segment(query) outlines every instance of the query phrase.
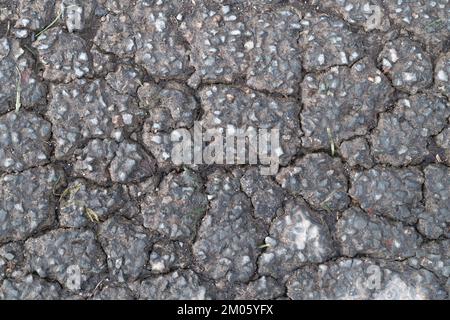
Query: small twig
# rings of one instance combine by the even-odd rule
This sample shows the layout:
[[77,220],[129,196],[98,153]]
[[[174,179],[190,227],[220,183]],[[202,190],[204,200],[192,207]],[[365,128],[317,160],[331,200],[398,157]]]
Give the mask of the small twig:
[[[72,200],[73,196],[80,190],[81,186],[81,184],[77,184],[77,185],[66,188],[61,194],[60,197],[60,203],[65,197],[69,196],[69,200]],[[70,202],[69,203],[70,205]]]
[[48,25],[43,29],[40,31],[35,35],[36,39],[41,35],[52,27],[57,23],[61,16],[61,12],[59,12],[54,20]]
[[104,277],[100,282],[99,281],[92,292],[91,296],[93,296],[102,283],[106,280],[105,279]]
[[33,55],[33,57],[35,57],[36,59],[37,55],[36,51],[33,50],[35,49],[30,48],[28,45],[24,44],[23,47]]
[[85,207],[85,210],[86,214],[92,223],[99,222],[100,222],[99,218],[96,212],[93,210],[87,207]]
[[439,19],[434,20],[426,25],[426,28],[430,31],[438,31],[436,30],[440,29],[445,26],[445,22],[438,18]]
[[334,141],[331,129],[328,127],[327,126],[327,131],[331,146],[331,154],[333,158],[335,154],[335,148]]
[[18,113],[21,107],[21,89],[22,91],[21,84],[21,79],[22,77],[21,72],[18,66],[16,64],[16,69],[18,73],[18,76],[16,84],[16,96],[15,109],[16,113]]
[[77,5],[70,5],[66,7],[63,6],[62,10],[58,12],[58,13],[54,20],[48,25],[43,29],[36,34],[35,37],[36,39],[45,32],[56,24],[61,17],[64,11],[69,8],[73,7],[77,7]]
[[330,205],[329,207],[328,203],[324,202],[326,203],[321,204],[321,206],[323,209],[329,213],[331,213],[331,210],[332,212]]
[[8,19],[6,34],[5,32],[5,37],[7,37],[8,36],[10,31],[11,25],[10,21]]

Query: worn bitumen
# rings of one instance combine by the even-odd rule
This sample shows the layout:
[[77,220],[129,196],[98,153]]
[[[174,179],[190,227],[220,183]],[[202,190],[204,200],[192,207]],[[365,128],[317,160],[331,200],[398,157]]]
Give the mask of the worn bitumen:
[[[179,0],[4,0],[0,2],[0,299],[450,299],[450,0]],[[272,175],[262,175],[258,164],[178,164],[171,157],[173,130],[180,129],[193,133],[196,120],[206,129],[225,129],[229,126],[280,130],[279,169]]]

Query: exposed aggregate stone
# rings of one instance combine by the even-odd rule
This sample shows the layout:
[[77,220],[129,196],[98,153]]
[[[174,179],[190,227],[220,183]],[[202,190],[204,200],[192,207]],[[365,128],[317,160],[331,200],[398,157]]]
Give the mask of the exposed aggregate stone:
[[354,200],[360,204],[361,208],[370,214],[375,214],[402,221],[408,223],[416,223],[418,213],[415,209],[419,206],[422,199],[422,185],[424,181],[424,177],[420,170],[414,167],[406,168],[393,168],[375,167],[371,169],[363,171],[352,172],[351,177],[351,187],[349,190],[349,194]]
[[416,255],[409,260],[411,266],[416,267],[420,266],[432,272],[439,277],[445,279],[450,275],[450,244],[449,240],[443,240],[441,241],[435,241],[424,244],[417,252]]
[[435,85],[440,92],[450,98],[450,52],[439,57],[436,63],[434,81],[435,81]]
[[443,235],[447,237],[450,235],[450,169],[443,165],[431,164],[424,169],[425,181],[425,210],[420,216],[418,224],[418,229],[428,237],[432,239],[436,239],[440,236]]
[[307,148],[316,149],[324,148],[329,149],[331,144],[331,138],[337,144],[353,137],[366,134],[368,130],[376,125],[376,115],[386,109],[391,102],[393,90],[387,78],[375,66],[369,59],[365,58],[356,63],[350,68],[342,66],[338,67],[333,67],[323,73],[306,75],[302,83],[302,94],[304,107],[301,113],[301,127],[304,133],[302,140],[302,145]]
[[237,288],[237,292],[234,298],[237,300],[270,300],[278,298],[284,294],[284,290],[283,286],[274,279],[270,277],[263,276],[258,279],[249,283],[250,284]]
[[390,26],[390,24],[387,13],[383,6],[383,2],[380,0],[369,0],[365,1],[355,0],[312,0],[311,5],[318,5],[323,10],[328,10],[340,16],[349,23],[364,28],[365,31],[379,30],[383,31],[387,31]]
[[438,146],[440,147],[444,150],[445,158],[446,159],[441,159],[441,162],[447,161],[447,164],[450,164],[450,128],[448,125],[443,131],[436,136],[435,140]]
[[124,137],[124,130],[133,131],[137,126],[143,114],[132,97],[119,94],[109,88],[103,81],[97,80],[93,81],[77,80],[68,84],[50,85],[50,93],[52,98],[48,108],[47,115],[53,125],[53,135],[55,142],[55,156],[60,159],[68,156],[72,153],[74,148],[78,147],[81,143],[79,142],[92,138],[111,138],[121,141]]
[[414,255],[422,240],[413,227],[407,227],[399,222],[390,222],[384,218],[378,216],[365,214],[362,210],[355,208],[351,208],[344,212],[342,216],[338,221],[336,225],[336,236],[340,246],[340,252],[346,256],[353,257],[358,254],[363,254],[374,258],[391,259],[403,259]]
[[192,128],[199,112],[199,107],[194,97],[188,92],[186,88],[177,84],[170,84],[164,88],[150,83],[146,83],[137,90],[141,108],[148,108],[150,114],[145,121],[142,132],[142,140],[145,147],[153,154],[157,161],[160,169],[168,170],[174,166],[172,155],[173,140],[171,136],[172,130],[179,129],[187,129]]
[[153,76],[160,78],[180,78],[185,79],[190,70],[188,66],[188,51],[181,36],[177,31],[178,19],[173,19],[183,12],[181,8],[182,3],[174,2],[152,1],[140,1],[134,9],[133,16],[143,23],[137,24],[138,28],[135,34],[136,51],[135,56],[135,62],[144,66],[148,73]]
[[270,229],[269,236],[265,238],[266,250],[260,257],[258,261],[259,271],[262,274],[268,274],[276,278],[280,278],[306,263],[316,263],[323,262],[332,257],[335,251],[332,239],[326,225],[320,220],[320,216],[315,212],[311,210],[304,204],[293,201],[286,203],[284,214],[276,218],[273,222]]
[[[140,102],[145,106],[151,107],[150,114],[146,121],[145,126],[149,126],[147,131],[159,132],[160,131],[170,132],[170,129],[181,128],[191,128],[197,115],[198,107],[196,100],[184,87],[176,84],[170,84],[165,88],[155,88],[143,87],[142,93],[146,96],[140,96]],[[150,95],[148,94],[154,92],[154,94]]]
[[[177,21],[170,18],[177,16],[180,11],[179,5],[175,2],[167,2],[148,0],[137,1],[131,12],[124,10],[119,10],[119,14],[115,15],[111,14],[106,15],[95,37],[94,42],[105,51],[113,53],[121,57],[134,57],[135,62],[143,66],[149,74],[158,78],[186,78],[189,71],[187,49],[184,44],[182,37],[177,31]],[[133,23],[134,18],[141,23]],[[133,19],[129,18],[133,15]]]
[[208,298],[207,288],[202,283],[198,276],[193,271],[176,271],[169,274],[158,276],[159,277],[144,280],[140,285],[139,292],[139,299],[152,300],[203,300]]
[[155,173],[156,167],[155,160],[137,143],[129,141],[125,141],[119,144],[115,156],[112,160],[109,169],[112,182],[125,183],[136,182],[141,181],[146,178],[153,175]]
[[159,232],[173,240],[187,240],[192,239],[195,234],[197,225],[199,221],[206,211],[208,202],[206,196],[201,189],[202,182],[198,175],[188,170],[184,170],[181,174],[173,174],[171,173],[164,178],[159,187],[157,193],[148,195],[145,199],[142,205],[142,213],[144,216],[144,226],[151,230]]
[[337,158],[333,158],[324,153],[316,153],[314,154],[309,154],[296,161],[294,166],[282,168],[276,178],[279,184],[294,195],[301,195],[310,205],[319,210],[342,210],[348,205],[349,201],[347,194],[347,179],[343,171],[342,162]]
[[0,199],[2,206],[0,210],[0,244],[12,240],[23,240],[35,233],[40,231],[50,226],[53,222],[55,218],[55,203],[53,199],[52,200],[55,182],[64,174],[52,166],[35,168],[16,174],[3,175],[0,180]]
[[301,49],[297,45],[298,34],[301,28],[300,17],[297,12],[289,8],[282,8],[270,13],[264,13],[254,19],[254,40],[250,40],[244,43],[244,48],[251,53],[251,62],[246,76],[247,80],[247,85],[257,90],[266,90],[270,92],[276,92],[286,95],[290,95],[298,91],[298,85],[302,76],[302,64],[300,58]]
[[237,178],[220,172],[216,172],[209,176],[206,188],[208,195],[212,196],[207,214],[203,218],[193,248],[193,254],[196,262],[195,269],[201,274],[218,282],[217,286],[222,287],[228,283],[241,282],[248,282],[256,269],[256,258],[260,249],[258,248],[263,242],[264,230],[261,224],[251,216],[252,208],[251,203],[245,194],[240,191],[240,184]]
[[192,261],[191,252],[190,248],[186,243],[178,241],[163,240],[158,242],[154,244],[149,255],[149,259],[148,266],[151,272],[157,274],[166,273],[173,270],[183,268],[183,269],[188,267]]
[[56,283],[46,281],[36,276],[30,274],[22,279],[8,279],[4,280],[0,288],[0,299],[5,300],[57,300],[61,298],[61,287]]
[[217,11],[201,5],[180,27],[186,40],[189,44],[191,48],[190,61],[196,72],[190,77],[189,82],[191,86],[196,87],[202,82],[225,82],[230,83],[243,76],[250,65],[251,61],[250,52],[244,48],[251,46],[249,41],[254,41],[254,35],[249,16],[229,6],[220,8],[214,7],[222,11]]
[[148,258],[146,254],[151,242],[151,237],[147,234],[145,229],[141,226],[131,223],[125,219],[121,219],[113,217],[101,225],[99,231],[99,240],[108,258],[108,267],[110,271],[110,275],[115,278],[120,282],[131,281],[136,280],[142,272]]
[[24,253],[23,244],[18,242],[10,242],[0,247],[0,280],[7,278],[22,278],[28,274],[25,265],[25,261]]
[[93,42],[103,51],[107,53],[112,53],[122,58],[131,58],[136,49],[136,46],[134,38],[134,31],[132,28],[132,21],[128,14],[123,13],[115,15],[109,14],[102,18],[102,23],[98,29]]
[[137,209],[131,200],[126,187],[122,185],[115,185],[109,188],[103,188],[96,186],[92,186],[80,179],[69,184],[65,190],[67,190],[66,194],[61,195],[59,210],[59,222],[62,227],[78,228],[85,227],[100,221],[104,221],[109,217],[113,215],[122,215],[128,217],[132,217],[137,213]]
[[143,76],[141,71],[131,66],[125,65],[120,65],[115,72],[109,72],[105,79],[112,89],[122,94],[130,96],[137,96],[137,90],[142,84],[141,80]]
[[418,94],[399,100],[392,113],[384,113],[380,115],[377,128],[372,133],[371,137],[372,153],[379,163],[387,163],[396,166],[421,163],[429,153],[427,146],[428,138],[439,133],[445,126],[447,122],[446,118],[450,115],[450,106],[447,100],[443,97]]
[[[207,0],[185,1],[140,0],[5,0],[0,3],[0,283],[0,299],[89,299],[112,300],[151,299],[450,299],[450,149],[449,60],[450,0],[417,1],[345,0],[282,1],[278,0]],[[271,175],[264,175],[262,157],[255,163],[177,163],[172,151],[181,136],[173,131],[193,134],[200,123],[206,132],[216,128],[223,137],[246,128],[249,135],[264,129],[280,129],[280,144],[269,146],[269,154],[280,158]],[[234,152],[250,150],[247,142]],[[213,146],[206,138],[201,147]]]
[[448,33],[450,30],[450,4],[448,0],[426,1],[414,1],[403,0],[399,1],[386,1],[386,6],[389,17],[394,23],[411,32],[422,41],[426,43],[429,50],[432,52],[441,50],[446,47],[446,41],[448,41]]
[[391,78],[393,86],[399,89],[404,90],[409,93],[413,94],[420,90],[427,88],[432,84],[433,78],[433,66],[429,55],[421,48],[420,44],[407,38],[399,38],[386,44],[378,57],[378,62],[381,64],[383,71]]
[[[93,289],[101,273],[105,271],[105,256],[93,232],[88,230],[79,232],[75,230],[56,229],[51,231],[46,234],[36,238],[31,238],[25,242],[25,247],[27,260],[31,270],[37,273],[40,277],[52,279],[58,281],[63,287],[75,292],[81,289]],[[72,278],[74,270],[78,271],[80,275],[79,283]]]
[[61,14],[60,18],[62,22],[65,26],[68,32],[77,32],[84,31],[88,30],[92,23],[94,19],[94,15],[101,15],[98,6],[98,2],[101,2],[101,0],[57,0],[57,8],[59,8]]
[[254,215],[269,224],[281,209],[283,205],[284,195],[282,188],[273,181],[272,177],[262,176],[257,168],[252,168],[247,170],[240,180],[242,189],[251,200],[254,210]]
[[0,171],[13,172],[19,172],[35,166],[43,165],[49,162],[50,152],[50,146],[49,142],[51,135],[51,124],[37,115],[32,113],[24,112],[18,114],[14,112],[11,112],[0,117]]
[[309,72],[313,71],[326,70],[332,66],[341,65],[350,65],[363,56],[361,37],[350,30],[342,20],[326,15],[311,15],[309,12],[301,22],[303,27],[300,34],[299,43],[302,54],[304,68]]
[[78,157],[74,165],[74,173],[82,177],[92,180],[93,182],[106,184],[111,181],[121,183],[136,182],[153,175],[155,171],[155,160],[138,144],[131,141],[125,141],[118,143],[113,140],[107,139],[103,140],[95,139],[89,142]]
[[287,285],[288,295],[291,299],[342,299],[346,300],[365,299],[384,300],[388,299],[405,300],[442,299],[446,297],[446,293],[432,273],[424,269],[418,270],[399,264],[384,265],[375,260],[363,259],[339,259],[338,261],[316,266],[309,266],[299,269],[290,279]]
[[351,140],[349,140],[342,142],[339,149],[342,156],[350,166],[356,166],[358,165],[367,169],[372,167],[374,163],[373,157],[370,153],[370,146],[365,138],[358,137]]
[[135,299],[135,297],[133,293],[130,289],[123,285],[122,286],[118,285],[112,285],[114,286],[106,285],[93,297],[93,300],[131,300]]
[[20,85],[20,103],[25,107],[32,107],[42,103],[45,96],[45,86],[38,78],[33,69],[33,66],[35,62],[30,53],[22,48],[16,39],[9,39],[5,37],[0,39],[0,113],[2,114],[14,108],[17,100],[17,90],[18,82]]
[[235,129],[249,130],[250,128],[259,129],[278,129],[280,136],[280,149],[269,149],[270,153],[280,156],[280,160],[281,164],[285,164],[297,153],[300,146],[300,137],[302,133],[298,119],[298,115],[300,109],[295,100],[280,98],[276,98],[245,88],[241,89],[223,85],[214,85],[206,87],[200,91],[200,98],[203,111],[202,124],[206,129],[221,128],[224,130],[231,126]]
[[73,80],[88,76],[92,69],[89,56],[88,57],[86,42],[80,37],[76,35],[67,33],[62,30],[53,29],[40,36],[38,40],[32,44],[37,50],[41,61],[45,69],[43,73],[44,80],[55,81],[67,83]]
[[94,139],[89,141],[85,148],[76,156],[76,160],[73,167],[74,174],[100,184],[106,184],[110,179],[108,167],[113,159],[118,148],[118,144],[113,140],[107,139],[103,140],[99,139]]
[[15,28],[25,28],[33,30],[38,30],[44,28],[47,24],[51,22],[52,16],[54,12],[55,4],[55,0],[44,0],[39,2],[31,0],[18,0],[18,13],[19,17],[15,24]]

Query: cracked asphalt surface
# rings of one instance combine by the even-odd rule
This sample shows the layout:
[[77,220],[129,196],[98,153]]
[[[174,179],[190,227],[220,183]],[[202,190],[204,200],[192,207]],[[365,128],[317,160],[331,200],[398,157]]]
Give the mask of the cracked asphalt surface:
[[[0,0],[0,299],[450,299],[450,0],[229,0],[168,0]],[[257,165],[175,165],[171,158],[171,131],[182,128],[192,132],[196,120],[206,128],[224,128],[228,125],[280,130],[282,154],[277,175],[262,176]]]

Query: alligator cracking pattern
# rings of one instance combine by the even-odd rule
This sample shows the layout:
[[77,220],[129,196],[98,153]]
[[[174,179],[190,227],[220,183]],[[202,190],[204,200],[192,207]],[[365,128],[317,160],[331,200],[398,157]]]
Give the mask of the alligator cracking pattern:
[[[0,261],[0,299],[448,299],[450,291],[450,51],[450,4],[448,0],[304,0],[232,0],[168,0],[21,0],[0,2]],[[280,129],[282,152],[279,171],[274,176],[263,176],[256,165],[175,165],[171,160],[171,131],[181,128],[193,131],[194,121],[201,121],[205,128],[220,128],[229,125]]]

